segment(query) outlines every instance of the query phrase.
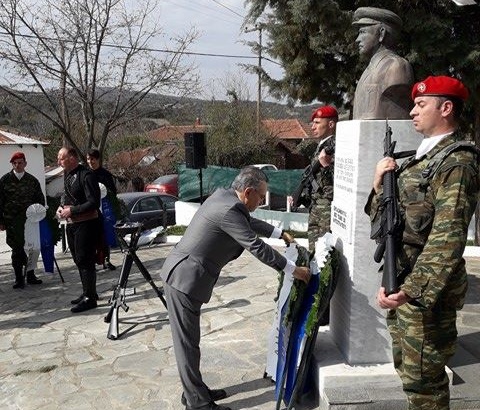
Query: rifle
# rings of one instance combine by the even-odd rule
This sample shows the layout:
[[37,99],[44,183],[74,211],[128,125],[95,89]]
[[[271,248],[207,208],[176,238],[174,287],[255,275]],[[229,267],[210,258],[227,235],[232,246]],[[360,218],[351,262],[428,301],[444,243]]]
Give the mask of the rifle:
[[[319,186],[316,180],[316,175],[322,167],[317,157],[318,157],[319,152],[316,151],[314,155],[314,159],[311,164],[306,167],[302,175],[301,182],[292,195],[292,211],[294,212],[302,205],[310,209],[312,193],[318,192]],[[333,137],[326,142],[326,144],[321,146],[319,150],[324,149],[326,154],[332,156],[335,151],[335,141]]]
[[[111,307],[107,314],[104,318],[104,322],[109,323],[107,338],[114,340],[118,339],[120,335],[118,314],[121,307],[126,313],[130,308],[126,303],[127,287],[129,275],[134,262],[137,267],[144,278],[154,290],[166,309],[167,305],[162,290],[157,287],[150,274],[137,255],[138,243],[142,232],[147,226],[140,222],[124,223],[120,223],[115,224],[115,229],[122,251],[125,251],[124,258],[118,282],[114,289],[113,294],[109,301]],[[129,242],[125,238],[126,234],[131,236]],[[154,220],[145,223],[155,224]],[[135,294],[135,288],[132,293]]]
[[[383,191],[382,202],[383,212],[381,220],[382,225],[378,235],[374,235],[373,239],[380,238],[380,241],[375,252],[374,257],[375,262],[379,263],[384,258],[382,285],[385,289],[387,295],[397,292],[398,288],[396,260],[396,248],[397,238],[401,235],[402,223],[399,211],[397,194],[396,189],[396,178],[395,171],[393,170],[385,173],[383,177]],[[394,154],[396,141],[391,142],[392,131],[386,119],[386,129],[384,141],[384,157],[391,157],[397,159],[413,155],[416,151],[405,151]]]

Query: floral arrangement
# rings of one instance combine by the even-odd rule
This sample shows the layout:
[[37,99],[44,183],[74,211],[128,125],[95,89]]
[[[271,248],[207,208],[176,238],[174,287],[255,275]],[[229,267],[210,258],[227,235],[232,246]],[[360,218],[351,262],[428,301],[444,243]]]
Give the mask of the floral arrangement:
[[[339,262],[339,256],[338,252],[333,245],[333,236],[328,233],[317,241],[314,253],[301,246],[296,245],[296,250],[298,253],[296,261],[297,266],[309,266],[311,271],[312,275],[318,275],[318,286],[313,292],[313,302],[307,315],[305,331],[307,336],[312,336],[317,328],[320,320],[327,307],[335,289],[337,278]],[[294,278],[290,291],[287,308],[284,317],[284,324],[286,325],[294,320],[302,309],[308,287],[308,285],[303,282]],[[279,285],[277,297],[283,284],[285,274],[282,271],[279,276]]]

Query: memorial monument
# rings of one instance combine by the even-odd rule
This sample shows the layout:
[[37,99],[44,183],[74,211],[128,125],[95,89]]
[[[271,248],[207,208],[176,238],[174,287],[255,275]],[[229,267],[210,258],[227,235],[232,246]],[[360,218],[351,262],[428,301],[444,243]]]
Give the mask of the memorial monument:
[[[401,393],[401,387],[392,363],[391,340],[385,325],[385,312],[377,306],[376,295],[382,278],[378,271],[380,266],[372,260],[377,245],[370,238],[370,220],[363,210],[372,187],[373,177],[376,164],[384,155],[383,142],[386,130],[386,119],[393,132],[392,140],[397,141],[396,151],[415,150],[421,141],[409,117],[409,112],[413,104],[410,97],[413,75],[410,64],[391,50],[401,28],[401,18],[388,10],[362,6],[355,12],[353,24],[361,28],[357,41],[362,55],[371,59],[358,84],[354,98],[353,121],[341,121],[337,124],[334,193],[331,214],[331,229],[336,241],[336,247],[342,254],[338,284],[331,302],[330,329],[319,335],[315,352],[321,404],[320,408],[331,400],[344,399],[345,404],[361,390],[367,393],[369,384],[381,396],[380,387],[390,383]],[[366,393],[365,399],[368,403],[371,399]]]
[[355,92],[353,110],[353,119],[408,119],[410,110],[412,106],[410,95],[411,88],[414,82],[413,71],[409,62],[395,53],[394,49],[402,28],[402,21],[400,17],[389,10],[372,7],[360,7],[354,12],[353,25],[358,26],[359,32],[356,40],[361,58],[369,61],[368,65],[359,80]]

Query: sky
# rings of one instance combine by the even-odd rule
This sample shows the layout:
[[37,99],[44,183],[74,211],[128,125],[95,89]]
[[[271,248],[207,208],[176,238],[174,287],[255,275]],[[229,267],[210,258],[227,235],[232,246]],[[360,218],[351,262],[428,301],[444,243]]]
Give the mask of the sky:
[[[258,41],[259,37],[258,30],[246,34],[242,28],[243,18],[247,13],[242,0],[160,0],[160,24],[167,34],[180,34],[195,26],[200,35],[189,51],[200,53],[230,56],[232,57],[197,56],[192,57],[197,65],[203,86],[203,92],[200,98],[209,98],[213,95],[219,99],[226,99],[225,88],[221,84],[232,78],[241,83],[245,83],[246,95],[242,96],[255,101],[257,97],[257,75],[245,72],[239,65],[240,63],[258,65],[258,55],[252,52],[249,46],[242,44],[242,41]],[[262,66],[275,77],[280,77],[282,72],[280,66],[262,59]],[[262,86],[262,99],[273,101],[268,95],[268,91]],[[265,42],[265,32],[261,41]]]
[[[242,42],[249,41],[258,41],[259,37],[258,31],[246,32],[242,26],[247,10],[244,5],[244,0],[153,0],[157,5],[157,13],[149,17],[161,27],[164,33],[163,37],[149,42],[149,46],[158,50],[168,49],[168,38],[178,36],[183,36],[193,28],[200,34],[187,51],[203,55],[189,55],[185,57],[188,64],[194,63],[201,80],[202,92],[194,97],[205,99],[209,99],[213,96],[218,99],[228,99],[226,92],[226,83],[230,85],[233,82],[237,91],[240,84],[242,91],[241,98],[256,101],[258,92],[258,76],[253,73],[247,73],[240,63],[258,65],[258,55]],[[269,62],[263,57],[262,66],[277,79],[283,74],[280,65]],[[148,1],[124,0],[127,8],[133,11],[146,5]],[[262,86],[262,100],[274,101],[268,94],[268,90]],[[11,77],[11,72],[6,72],[0,65],[0,82],[3,76]],[[27,4],[35,0],[24,0]],[[264,43],[266,39],[266,33],[263,33]]]

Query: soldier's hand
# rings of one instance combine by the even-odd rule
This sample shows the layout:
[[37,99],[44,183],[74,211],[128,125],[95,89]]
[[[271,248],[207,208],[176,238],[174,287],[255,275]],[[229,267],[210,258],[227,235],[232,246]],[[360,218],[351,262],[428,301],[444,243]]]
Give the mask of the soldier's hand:
[[383,176],[386,172],[395,170],[397,165],[394,159],[390,157],[384,157],[377,163],[375,173],[373,185],[375,192],[379,192],[383,182]]
[[325,149],[322,149],[318,157],[320,164],[325,168],[332,164],[333,162],[333,155],[330,155],[326,153]]
[[308,284],[309,281],[311,276],[310,269],[306,267],[301,267],[297,266],[294,271],[293,274],[294,278],[298,279]]
[[398,292],[387,296],[385,292],[385,288],[381,287],[377,294],[377,302],[380,307],[384,309],[394,309],[410,301],[411,299],[405,292],[401,290]]

